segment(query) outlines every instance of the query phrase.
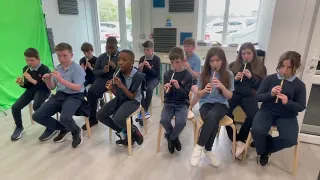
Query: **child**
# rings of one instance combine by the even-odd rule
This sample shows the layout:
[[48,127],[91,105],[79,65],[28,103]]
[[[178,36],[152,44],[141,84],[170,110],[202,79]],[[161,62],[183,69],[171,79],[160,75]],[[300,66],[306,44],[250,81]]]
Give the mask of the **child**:
[[[134,61],[134,55],[132,51],[128,50],[122,50],[119,54],[118,64],[120,71],[117,76],[113,78],[114,83],[112,83],[112,80],[108,80],[105,86],[109,90],[113,93],[116,97],[103,106],[98,112],[97,115],[99,121],[116,131],[116,134],[121,138],[116,143],[120,145],[128,146],[128,141],[126,131],[126,121],[129,116],[139,108],[141,100],[141,85],[144,79],[144,74],[138,72],[138,70],[133,67]],[[135,125],[132,125],[132,139],[133,137],[132,145],[136,141],[140,146],[143,142],[143,137],[138,129]],[[110,117],[112,114],[112,118]]]
[[194,95],[192,100],[190,108],[192,109],[198,102],[199,101],[199,97],[196,94],[198,90],[198,88],[197,84],[201,69],[201,61],[199,57],[199,56],[194,53],[195,47],[195,40],[191,38],[186,38],[183,43],[184,45],[184,50],[186,54],[187,61],[184,62],[184,65],[187,70],[192,74],[193,78],[193,84],[191,88],[191,92],[192,91]]
[[[148,111],[151,103],[152,99],[153,92],[155,88],[159,84],[160,80],[160,58],[154,54],[154,45],[151,41],[147,41],[142,44],[144,48],[144,52],[145,56],[142,56],[139,61],[139,70],[145,74],[146,76],[146,85],[147,89],[146,92],[146,97],[144,97],[144,93],[142,92],[143,97],[142,101],[142,105],[145,111],[145,117],[150,119],[150,115]],[[137,121],[142,121],[142,118],[141,111],[136,120]]]
[[[255,114],[259,110],[257,99],[256,101],[255,93],[258,89],[262,81],[266,75],[266,69],[264,65],[257,58],[257,54],[255,48],[253,44],[248,42],[241,45],[239,51],[236,61],[230,64],[230,69],[233,73],[235,77],[235,90],[232,97],[228,102],[230,107],[228,113],[229,117],[233,118],[233,111],[236,107],[240,105],[246,115],[246,119],[241,127],[239,132],[236,136],[237,143],[235,156],[237,157],[244,151],[245,147],[245,142],[251,128],[253,119]],[[226,129],[230,140],[233,140],[233,131],[231,127],[227,125]]]
[[26,89],[25,91],[13,105],[12,108],[12,113],[16,126],[14,131],[11,137],[11,140],[18,140],[22,135],[24,131],[24,126],[23,128],[22,121],[21,110],[33,100],[33,110],[36,111],[50,95],[50,91],[42,80],[42,76],[45,74],[50,73],[50,69],[45,65],[40,62],[39,54],[37,50],[33,48],[28,48],[24,53],[27,64],[23,69],[23,77],[18,77],[15,82],[21,86],[21,87]]
[[[93,70],[93,72],[97,79],[94,82],[91,86],[88,91],[88,100],[90,103],[90,110],[91,108],[89,121],[90,123],[90,127],[94,126],[94,125],[98,124],[98,121],[96,117],[97,109],[98,99],[101,98],[106,91],[105,85],[107,81],[108,80],[112,79],[115,72],[117,62],[118,58],[118,52],[117,39],[114,37],[109,36],[107,40],[106,45],[106,52],[102,54],[98,57],[97,61]],[[82,127],[83,130],[86,130],[86,126],[85,123]],[[100,104],[102,108],[103,101],[100,101]]]
[[[261,108],[257,112],[254,118],[251,131],[253,139],[255,143],[257,154],[261,157],[258,157],[261,165],[264,166],[268,163],[270,155],[285,148],[291,147],[297,144],[299,129],[297,118],[298,112],[302,112],[306,107],[306,88],[304,83],[295,75],[301,64],[301,55],[294,51],[286,51],[280,58],[277,68],[278,73],[267,76],[263,81],[257,93],[256,98],[259,102],[262,102]],[[268,133],[272,125],[276,126],[280,136],[274,138],[270,135]]]
[[[179,140],[179,135],[185,127],[188,114],[189,100],[189,94],[192,84],[192,75],[183,67],[184,59],[184,54],[182,49],[178,47],[175,47],[170,50],[169,54],[169,58],[171,62],[171,66],[172,70],[168,70],[164,75],[164,106],[162,111],[161,116],[160,122],[166,132],[165,136],[168,141],[168,149],[171,154],[175,153],[174,152],[174,147],[177,151],[181,151],[181,144]],[[172,127],[171,120],[175,115],[175,125],[176,126]]]
[[199,81],[198,85],[199,89],[197,94],[200,98],[200,115],[204,123],[203,124],[198,141],[193,150],[192,155],[190,161],[190,165],[194,166],[198,166],[200,161],[201,154],[203,149],[206,156],[210,159],[211,163],[214,167],[218,167],[220,164],[220,162],[211,151],[219,126],[219,121],[222,120],[227,113],[228,109],[228,101],[232,96],[234,88],[234,78],[232,73],[227,70],[227,62],[226,57],[224,52],[221,48],[217,47],[213,47],[208,51],[202,72],[201,72]]
[[[43,79],[50,90],[54,89],[57,87],[55,95],[50,97],[48,101],[41,106],[32,116],[35,121],[42,125],[46,127],[46,129],[43,134],[39,138],[39,140],[44,141],[50,139],[59,129],[60,131],[59,135],[55,137],[53,141],[58,143],[64,141],[69,133],[70,131],[73,137],[72,147],[75,148],[79,147],[83,143],[82,135],[82,131],[76,124],[72,117],[78,109],[82,104],[84,100],[84,89],[85,73],[81,66],[72,61],[73,53],[72,48],[69,44],[65,43],[60,43],[55,47],[55,51],[58,57],[60,64],[55,68],[56,70],[52,73],[43,75],[42,79]],[[57,120],[51,117],[57,112],[61,112],[60,121]]]
[[90,84],[93,84],[95,80],[95,77],[93,73],[93,69],[95,66],[95,62],[96,64],[97,57],[93,55],[93,47],[90,43],[84,42],[81,47],[81,51],[83,52],[84,56],[84,57],[80,59],[79,63],[84,70],[85,70],[86,74],[85,78],[84,87],[86,87]]

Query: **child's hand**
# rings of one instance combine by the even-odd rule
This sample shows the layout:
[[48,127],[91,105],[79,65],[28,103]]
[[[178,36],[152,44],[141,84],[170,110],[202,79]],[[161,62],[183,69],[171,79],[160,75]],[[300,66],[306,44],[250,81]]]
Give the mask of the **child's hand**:
[[113,79],[114,83],[115,84],[116,84],[118,88],[123,89],[121,88],[125,88],[125,87],[121,81],[122,80],[118,77],[114,77],[114,81]]
[[281,98],[282,104],[286,105],[288,102],[288,97],[284,94],[280,93],[276,95],[280,100]]
[[114,69],[116,69],[116,66],[114,62],[113,61],[109,61],[108,64],[110,66]]
[[235,77],[235,81],[236,79],[237,81],[243,78],[243,73],[242,72],[238,72]]
[[56,78],[56,80],[60,82],[63,78],[62,78],[61,74],[57,71],[53,71],[51,74],[52,76]]
[[190,65],[187,61],[183,61],[185,62],[183,63],[186,69],[190,69]]
[[15,80],[17,81],[15,82],[21,86],[23,85],[23,78],[19,77]]
[[164,86],[164,91],[167,92],[169,91],[172,86],[170,83],[166,83]]
[[213,78],[212,83],[212,85],[220,89],[224,88],[224,86],[217,78]]
[[106,86],[107,90],[112,90],[113,86],[112,85],[112,80],[108,80],[106,83],[105,88]]
[[247,69],[246,68],[243,72],[243,73],[249,80],[252,76],[251,72]]
[[86,67],[90,67],[88,68],[92,69],[92,67],[90,63],[88,61],[86,64]]
[[173,79],[169,82],[172,83],[175,87],[177,89],[181,88],[180,87],[180,86],[177,80]]
[[51,76],[52,78],[51,74],[47,73],[42,76],[42,80],[45,81],[51,80]]
[[151,67],[148,61],[144,61],[144,65],[148,68],[151,69]]
[[33,79],[29,73],[25,72],[23,75],[30,83],[31,79],[32,81]]
[[205,87],[205,89],[204,87],[205,92],[209,93],[212,89],[212,87],[213,87],[211,83],[208,83]]
[[273,87],[271,91],[271,95],[274,96],[275,96],[281,93],[282,89],[283,88],[279,85],[278,85],[274,87]]
[[82,63],[80,66],[85,70],[86,70],[86,66]]
[[138,67],[139,70],[142,71],[144,66],[144,63],[143,62],[139,64]]
[[108,73],[109,71],[109,65],[105,65],[103,69],[104,74],[105,73]]

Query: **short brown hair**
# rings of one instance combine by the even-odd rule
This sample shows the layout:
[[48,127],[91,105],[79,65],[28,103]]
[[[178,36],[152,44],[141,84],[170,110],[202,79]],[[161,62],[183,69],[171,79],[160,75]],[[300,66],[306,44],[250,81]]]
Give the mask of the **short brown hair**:
[[71,45],[67,43],[59,43],[59,44],[55,46],[55,51],[61,51],[68,50],[70,54],[71,53],[73,52]]
[[135,58],[135,57],[134,53],[130,50],[125,49],[120,52],[121,53],[127,53],[131,58],[132,62],[134,62]]
[[141,45],[145,48],[152,48],[153,49],[154,47],[154,43],[148,40],[146,41]]
[[183,62],[184,58],[184,52],[182,48],[178,47],[174,47],[170,49],[169,53],[169,57],[170,61],[177,60],[177,59],[181,59]]
[[91,50],[92,52],[93,50],[93,46],[89,43],[86,42],[82,44],[81,49],[82,52],[87,52]]
[[292,67],[292,71],[294,75],[299,68],[300,68],[301,64],[301,56],[298,52],[294,51],[288,51],[284,53],[280,56],[279,61],[277,67],[277,72],[283,64],[284,61],[286,60],[290,60],[290,61]]
[[193,38],[189,37],[187,38],[183,41],[183,45],[191,45],[195,47],[195,40]]
[[24,55],[24,56],[29,57],[33,57],[37,59],[39,59],[39,55],[38,51],[34,48],[29,48],[25,50]]

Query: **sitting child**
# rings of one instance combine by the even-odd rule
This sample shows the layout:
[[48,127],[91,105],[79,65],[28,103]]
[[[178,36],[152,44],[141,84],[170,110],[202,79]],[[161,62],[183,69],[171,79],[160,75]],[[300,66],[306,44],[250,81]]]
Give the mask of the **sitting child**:
[[219,127],[219,121],[222,120],[227,113],[229,108],[228,99],[232,98],[234,87],[234,77],[232,73],[227,70],[227,62],[226,57],[224,52],[221,48],[217,47],[212,47],[208,52],[205,60],[204,67],[200,75],[200,79],[198,85],[199,89],[197,94],[200,98],[199,105],[200,103],[200,115],[203,121],[202,127],[198,141],[193,150],[192,155],[190,161],[190,165],[195,166],[199,165],[201,155],[204,147],[204,152],[206,156],[210,159],[212,166],[217,167],[220,165],[220,161],[216,158],[214,154],[211,150]]
[[45,101],[50,95],[50,91],[46,85],[42,80],[42,76],[45,74],[50,73],[50,69],[45,65],[40,62],[39,54],[37,50],[33,48],[28,48],[24,53],[27,64],[23,69],[23,78],[18,76],[16,82],[21,87],[26,89],[25,91],[12,106],[12,113],[14,121],[15,121],[16,127],[11,137],[11,140],[18,140],[22,135],[24,131],[24,128],[22,123],[22,119],[21,110],[33,100],[33,110],[36,111]]
[[[270,155],[285,148],[291,147],[297,144],[299,129],[297,118],[298,112],[302,112],[306,107],[306,88],[304,83],[295,75],[301,64],[301,55],[294,51],[287,51],[280,58],[277,68],[278,73],[272,74],[267,76],[262,83],[257,93],[256,98],[259,102],[262,102],[261,108],[257,112],[254,118],[251,131],[253,140],[254,140],[259,160],[261,165],[264,166],[268,164]],[[279,133],[279,137],[273,137],[269,134],[269,130],[273,125],[276,126]]]
[[93,84],[95,80],[96,79],[94,74],[93,73],[93,69],[94,69],[97,58],[97,57],[93,55],[93,46],[89,43],[83,43],[81,47],[81,51],[83,52],[84,56],[84,57],[80,59],[79,63],[84,70],[85,70],[86,74],[85,78],[84,87],[86,87],[90,84]]
[[[181,144],[179,140],[179,135],[185,127],[189,109],[188,109],[190,104],[189,99],[189,94],[192,84],[192,75],[185,69],[183,64],[185,60],[184,59],[184,54],[182,49],[178,47],[175,47],[170,50],[169,54],[169,58],[171,62],[171,69],[164,73],[164,106],[162,111],[161,116],[160,122],[166,132],[165,136],[168,142],[168,149],[171,154],[173,154],[175,149],[180,152],[181,149]],[[175,127],[172,126],[171,121],[174,116],[175,118]]]
[[[116,97],[107,103],[98,111],[97,116],[99,121],[112,129],[116,131],[116,134],[121,138],[116,143],[120,145],[128,146],[128,141],[126,131],[126,121],[128,117],[140,107],[141,98],[141,85],[145,77],[144,74],[141,73],[133,66],[134,62],[134,55],[132,51],[128,50],[122,50],[119,54],[118,62],[119,70],[120,72],[112,80],[108,80],[106,84],[106,88],[112,92]],[[132,145],[136,141],[140,146],[143,142],[143,137],[140,132],[138,128],[134,125],[132,125]],[[112,114],[112,118],[110,117]]]
[[[44,141],[49,139],[60,130],[59,135],[55,137],[53,141],[58,143],[64,141],[69,133],[71,132],[73,138],[72,147],[75,148],[79,147],[83,141],[81,128],[78,127],[72,117],[77,111],[84,101],[84,90],[85,72],[82,67],[73,61],[72,60],[73,55],[72,48],[69,44],[65,43],[59,43],[55,48],[56,53],[58,57],[60,64],[55,68],[56,70],[52,73],[43,75],[42,79],[44,80],[48,88],[52,90],[57,87],[56,94],[50,97],[48,101],[41,106],[33,115],[32,118],[38,123],[46,127],[45,131],[43,133],[39,138],[39,140]],[[61,112],[60,121],[51,117],[58,112]]]

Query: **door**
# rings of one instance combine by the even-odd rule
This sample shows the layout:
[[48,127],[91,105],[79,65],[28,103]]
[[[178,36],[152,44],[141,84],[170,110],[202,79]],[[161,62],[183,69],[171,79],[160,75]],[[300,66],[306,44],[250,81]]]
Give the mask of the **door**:
[[307,107],[305,111],[299,114],[299,123],[301,126],[300,137],[300,141],[320,145],[320,113],[319,115],[320,109],[320,40],[319,42],[320,36],[320,8],[318,12],[313,32],[305,65],[302,77],[303,82],[306,84],[307,96]]

